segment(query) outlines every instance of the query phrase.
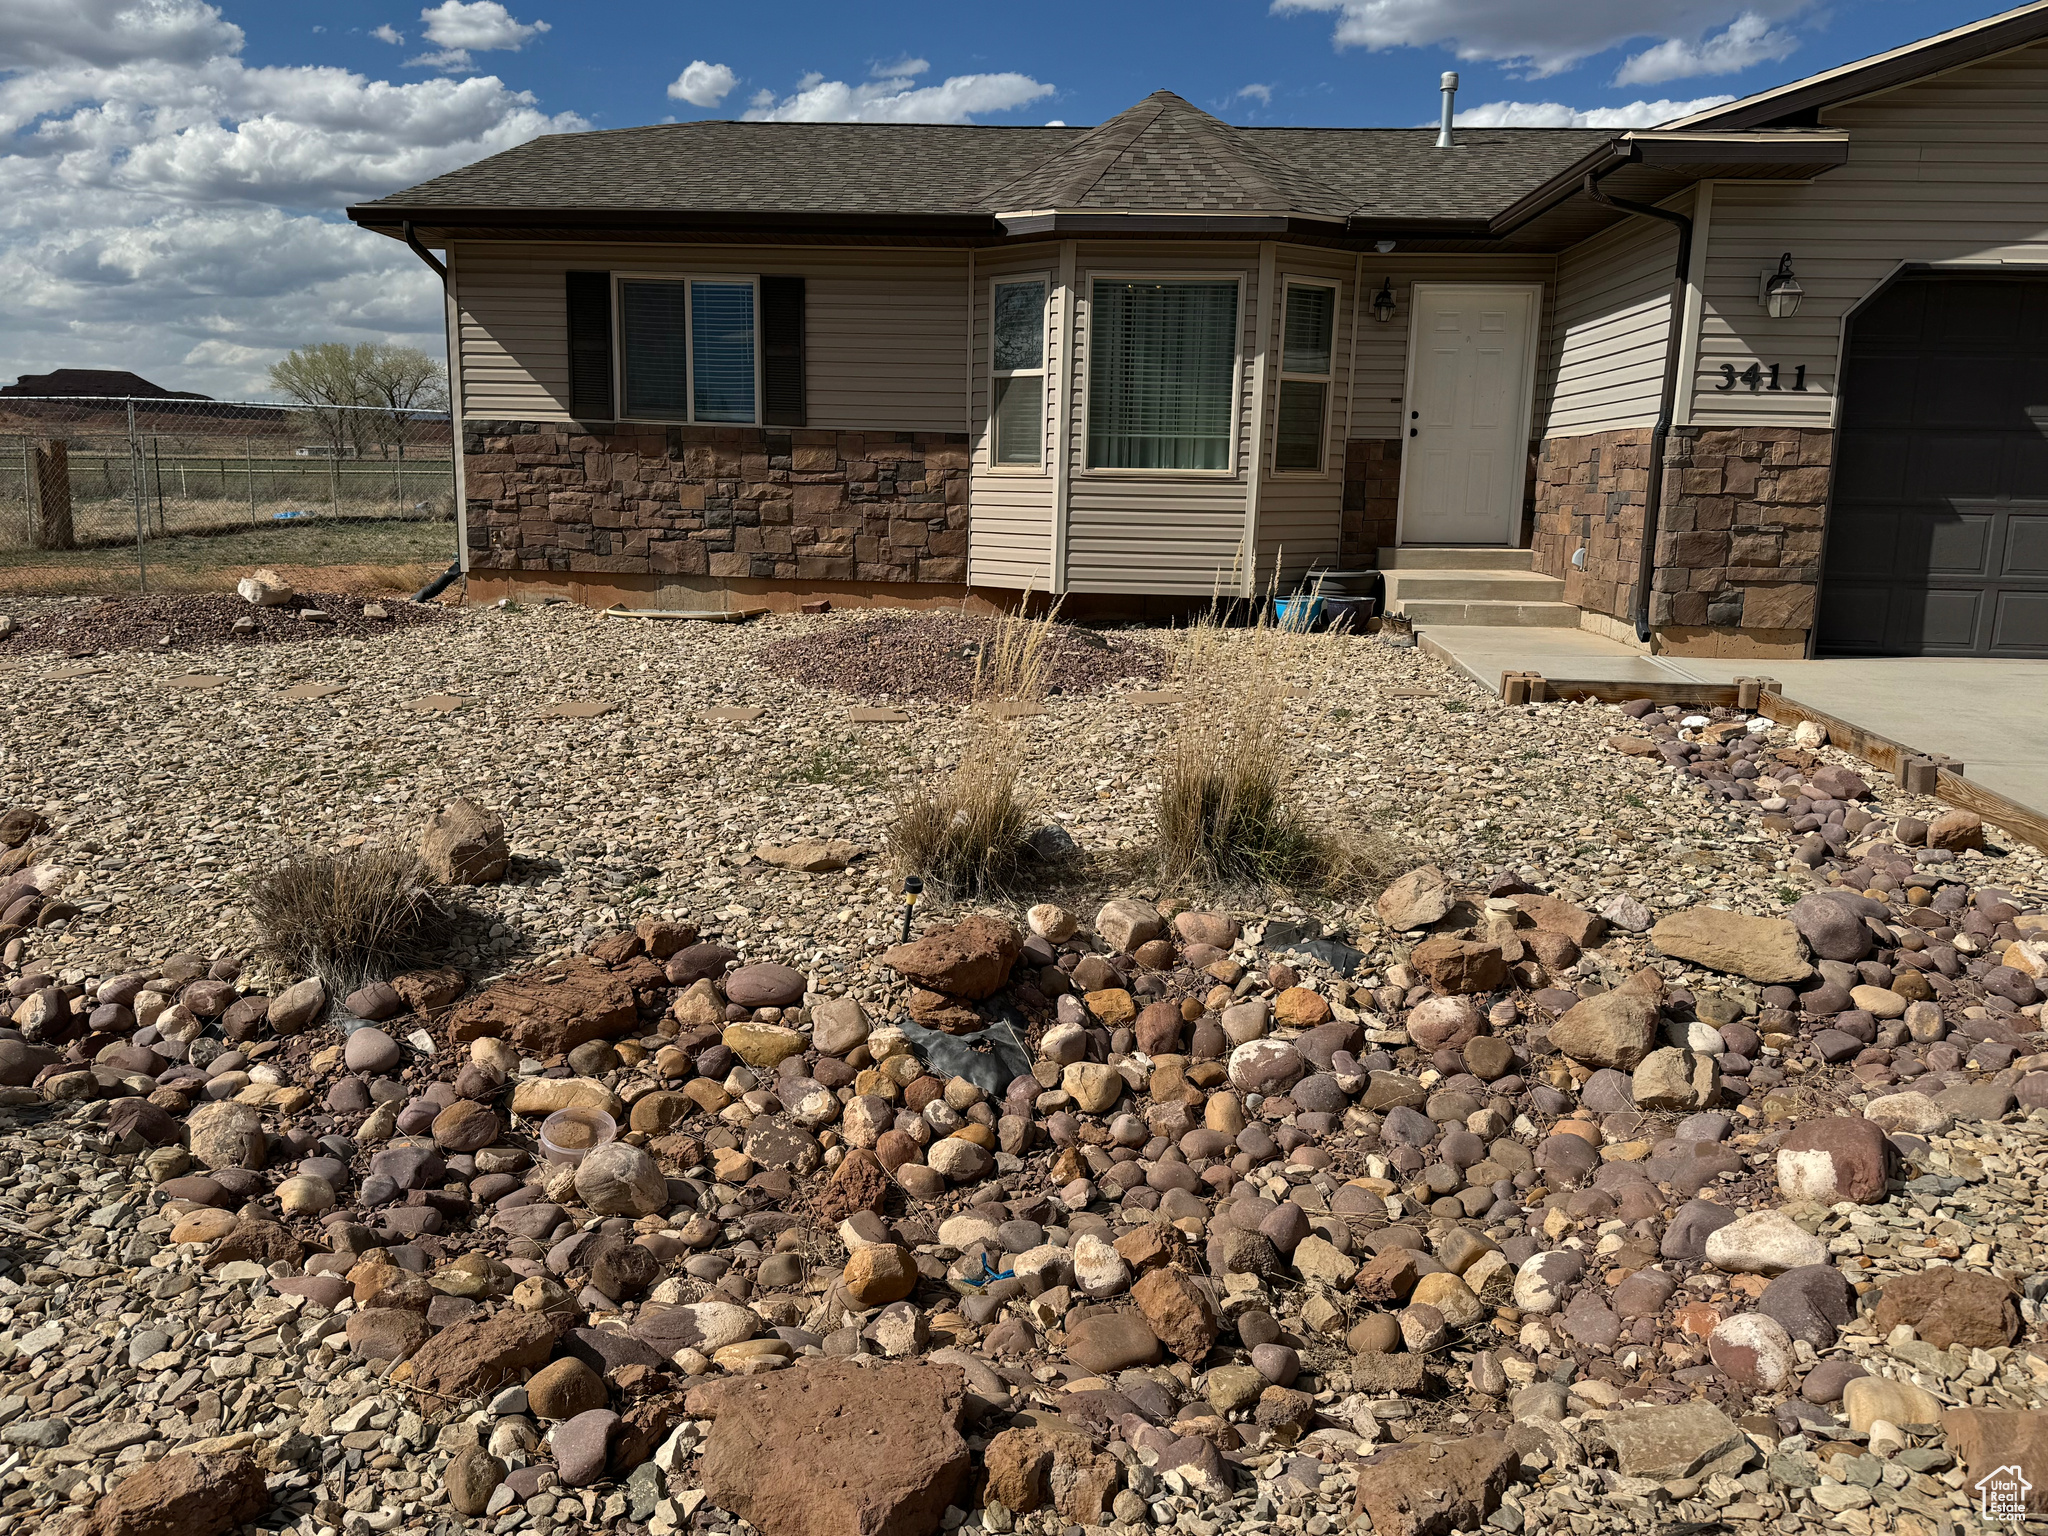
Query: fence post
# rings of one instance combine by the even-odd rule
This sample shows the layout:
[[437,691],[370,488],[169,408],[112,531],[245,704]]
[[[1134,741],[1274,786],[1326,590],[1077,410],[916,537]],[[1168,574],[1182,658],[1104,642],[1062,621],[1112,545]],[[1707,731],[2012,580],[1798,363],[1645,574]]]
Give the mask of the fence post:
[[135,408],[132,399],[127,405],[127,425],[131,463],[131,489],[135,523],[138,561],[139,589],[143,594],[147,594],[147,576],[145,547],[143,463],[141,445],[136,431]]
[[340,446],[338,441],[330,462],[330,495],[332,515],[339,517]]
[[245,433],[245,462],[247,478],[249,512],[252,524],[257,521],[256,500],[256,492],[254,479],[252,439]]
[[49,438],[32,447],[33,463],[30,542],[32,547],[44,550],[68,550],[75,547],[67,441],[61,438]]
[[24,504],[24,534],[32,540],[35,523],[33,464],[30,438],[25,432],[20,439],[22,458]]

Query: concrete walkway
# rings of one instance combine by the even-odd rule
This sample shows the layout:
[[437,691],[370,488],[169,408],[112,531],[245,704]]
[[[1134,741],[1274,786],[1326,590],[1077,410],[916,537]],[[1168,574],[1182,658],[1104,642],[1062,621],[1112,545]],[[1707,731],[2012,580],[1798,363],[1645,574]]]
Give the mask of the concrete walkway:
[[1924,753],[1943,753],[1964,763],[1966,777],[2033,810],[2048,811],[2048,661],[1932,658],[1749,660],[1651,656],[1584,630],[1420,626],[1420,642],[1497,695],[1504,670],[1532,670],[1550,677],[1621,682],[1730,684],[1739,676],[1773,676],[1787,697]]

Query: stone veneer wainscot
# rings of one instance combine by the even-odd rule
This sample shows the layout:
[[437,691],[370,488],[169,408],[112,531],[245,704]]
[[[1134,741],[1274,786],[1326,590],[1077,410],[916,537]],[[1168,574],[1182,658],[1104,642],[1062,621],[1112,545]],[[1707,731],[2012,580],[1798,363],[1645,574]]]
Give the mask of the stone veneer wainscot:
[[968,446],[965,434],[471,420],[465,423],[464,450],[471,568],[480,572],[571,572],[821,581],[965,584],[967,564]]
[[[1832,430],[1790,427],[1675,428],[1669,436],[1649,618],[1664,648],[1675,653],[1799,656],[1814,622],[1824,519],[1832,466]],[[1539,459],[1533,544],[1537,569],[1566,581],[1564,600],[1622,622],[1629,618],[1639,555],[1648,472],[1649,428],[1642,427],[1544,441]],[[1585,548],[1583,569],[1571,564],[1574,551]]]

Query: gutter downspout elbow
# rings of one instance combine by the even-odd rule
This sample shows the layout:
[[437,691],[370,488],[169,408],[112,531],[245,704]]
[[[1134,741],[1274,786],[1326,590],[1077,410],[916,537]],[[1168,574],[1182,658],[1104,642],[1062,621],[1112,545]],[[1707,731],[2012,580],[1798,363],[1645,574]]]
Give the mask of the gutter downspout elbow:
[[448,270],[445,264],[430,251],[419,241],[411,220],[404,220],[402,224],[402,236],[409,248],[433,270],[441,280],[445,288],[448,277]]
[[1689,216],[1648,204],[1612,197],[1600,189],[1599,180],[1608,171],[1587,172],[1582,189],[1591,201],[1625,214],[1651,217],[1673,224],[1678,230],[1678,245],[1672,289],[1664,371],[1651,439],[1640,554],[1631,615],[1639,643],[1648,644],[1651,637],[1649,614],[1663,487],[1665,450],[1674,417],[1683,324],[1690,278],[1693,221]]

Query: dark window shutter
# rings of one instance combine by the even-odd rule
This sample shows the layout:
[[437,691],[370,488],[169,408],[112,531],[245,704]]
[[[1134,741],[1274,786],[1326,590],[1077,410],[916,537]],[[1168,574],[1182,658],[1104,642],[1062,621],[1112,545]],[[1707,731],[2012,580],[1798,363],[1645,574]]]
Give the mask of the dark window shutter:
[[609,421],[615,419],[611,303],[611,280],[609,272],[567,271],[566,280],[571,415],[579,421]]
[[805,312],[804,277],[766,274],[760,278],[764,425],[799,427],[806,425],[804,344]]

